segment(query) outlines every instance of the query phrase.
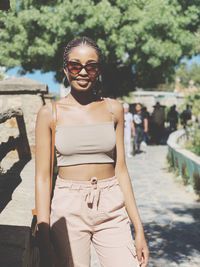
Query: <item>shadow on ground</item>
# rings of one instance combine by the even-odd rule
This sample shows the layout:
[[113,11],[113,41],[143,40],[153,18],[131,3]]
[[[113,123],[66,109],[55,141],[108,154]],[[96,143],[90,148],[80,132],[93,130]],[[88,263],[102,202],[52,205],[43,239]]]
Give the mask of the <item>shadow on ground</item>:
[[[0,143],[0,162],[9,154],[7,153],[17,149],[18,157],[17,161],[7,170],[3,171],[0,165],[0,214],[12,198],[12,194],[16,187],[20,184],[21,180],[20,174],[22,170],[27,163],[31,158],[31,152],[28,140],[24,118],[23,113],[21,114],[16,113],[12,116],[9,115],[9,112],[6,112],[0,123],[2,123],[14,116],[16,117],[16,121],[18,126],[19,134],[17,137],[9,136],[8,141]],[[10,111],[14,112],[13,110]]]
[[[154,267],[169,266],[174,263],[178,265],[184,262],[189,264],[195,257],[199,258],[200,252],[200,245],[199,241],[200,231],[200,207],[188,208],[181,207],[183,208],[174,208],[169,210],[179,217],[179,218],[183,217],[183,220],[173,221],[169,223],[162,223],[154,222],[146,224],[144,222],[144,227],[147,240],[149,245],[150,253],[150,266]],[[184,216],[191,219],[188,222],[184,221]],[[168,212],[167,211],[161,211],[160,217],[163,216],[162,212]],[[163,266],[163,261],[165,263]]]
[[[3,123],[12,117],[15,117],[18,126],[19,134],[17,137],[9,136],[8,141],[0,143],[0,163],[4,158],[8,157],[8,162],[13,165],[10,167],[5,166],[5,170],[0,166],[0,213],[6,208],[7,204],[11,201],[14,190],[18,187],[22,180],[21,177],[21,173],[25,165],[30,161],[31,157],[31,152],[27,136],[26,127],[24,119],[22,110],[9,110],[3,113],[0,113],[1,117],[0,123]],[[5,267],[21,267],[23,262],[24,252],[28,242],[30,234],[30,227],[22,226],[18,226],[12,225],[15,222],[11,221],[9,223],[10,225],[0,225],[0,266]],[[14,158],[14,164],[9,157],[9,152],[16,150],[18,154],[18,159]],[[11,212],[8,209],[8,217]],[[17,204],[16,207],[17,210]]]
[[1,235],[0,244],[0,266],[5,267],[22,267],[25,248],[29,239],[30,232],[30,228],[29,227],[21,226],[1,225],[0,226],[0,237]]
[[12,167],[5,173],[1,173],[0,176],[0,213],[3,210],[12,198],[13,191],[14,191],[16,187],[20,184],[22,180],[20,174],[22,170],[29,160],[30,159],[21,159],[14,163]]

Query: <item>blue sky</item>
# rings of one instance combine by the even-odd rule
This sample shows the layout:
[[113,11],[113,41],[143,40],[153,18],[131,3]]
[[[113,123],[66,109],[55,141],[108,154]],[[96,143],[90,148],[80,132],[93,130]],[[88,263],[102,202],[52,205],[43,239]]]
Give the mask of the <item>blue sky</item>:
[[188,60],[187,58],[184,58],[180,61],[184,62],[185,60],[187,62],[189,66],[194,62],[198,62],[196,63],[200,64],[200,55],[196,56],[192,57],[194,58]]
[[[26,73],[25,75],[26,77],[37,81],[42,83],[46,83],[48,85],[49,91],[50,92],[54,92],[59,93],[59,90],[60,84],[55,81],[53,72],[43,73],[42,73],[38,70],[33,73]],[[187,58],[183,58],[182,61],[186,61],[187,62],[189,66],[193,63],[191,62],[196,62],[200,64],[200,55],[198,55],[189,60]],[[19,67],[18,67],[8,70],[6,74],[9,76],[14,76],[18,77],[20,76],[18,73]]]

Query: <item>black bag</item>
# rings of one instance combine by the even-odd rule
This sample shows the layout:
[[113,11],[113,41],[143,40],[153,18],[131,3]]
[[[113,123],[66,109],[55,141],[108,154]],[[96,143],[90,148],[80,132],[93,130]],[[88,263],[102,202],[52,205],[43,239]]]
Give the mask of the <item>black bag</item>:
[[32,220],[29,237],[28,243],[28,247],[26,248],[25,259],[24,257],[23,267],[40,267],[40,256],[39,241],[37,227],[37,219],[36,215],[34,215]]

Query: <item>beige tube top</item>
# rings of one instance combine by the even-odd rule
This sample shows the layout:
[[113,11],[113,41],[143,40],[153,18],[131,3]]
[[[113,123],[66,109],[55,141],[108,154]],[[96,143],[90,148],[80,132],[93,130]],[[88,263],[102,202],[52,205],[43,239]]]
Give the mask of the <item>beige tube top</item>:
[[57,162],[57,166],[68,166],[81,164],[98,163],[114,163],[114,153],[116,142],[116,138],[114,122],[112,109],[111,104],[107,97],[108,106],[112,116],[112,121],[103,122],[91,124],[79,125],[57,125],[55,133],[55,146]]
[[115,135],[114,124],[111,120],[110,122],[106,122],[87,125],[58,126],[56,128],[55,138],[55,142],[57,162],[57,166],[65,166],[81,164],[92,163],[114,163],[114,150],[116,141],[115,140]]

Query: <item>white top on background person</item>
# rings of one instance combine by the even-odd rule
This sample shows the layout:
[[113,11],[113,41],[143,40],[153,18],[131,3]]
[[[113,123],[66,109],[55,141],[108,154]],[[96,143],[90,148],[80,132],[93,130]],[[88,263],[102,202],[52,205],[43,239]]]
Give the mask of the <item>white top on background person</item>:
[[132,113],[129,112],[129,104],[125,103],[123,104],[124,110],[124,139],[125,149],[125,153],[127,157],[132,157],[131,152],[131,135],[133,135],[133,117]]
[[124,110],[124,130],[125,132],[130,134],[130,136],[133,129],[133,117],[132,113],[129,112],[129,104],[125,103],[123,104]]

